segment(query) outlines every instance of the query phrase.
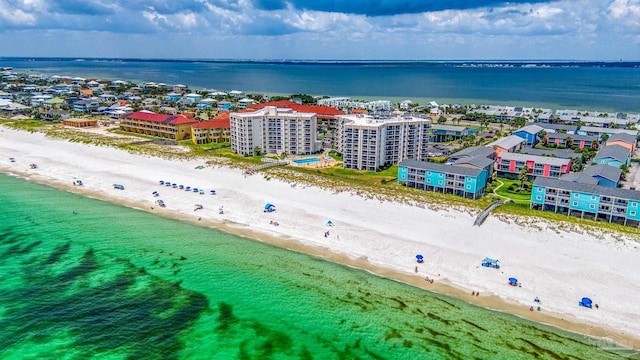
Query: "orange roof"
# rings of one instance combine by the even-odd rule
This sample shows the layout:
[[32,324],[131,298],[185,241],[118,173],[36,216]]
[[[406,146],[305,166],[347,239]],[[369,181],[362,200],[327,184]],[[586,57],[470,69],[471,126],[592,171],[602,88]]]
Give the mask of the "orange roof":
[[91,89],[81,89],[81,92],[86,95],[93,95],[93,90]]
[[149,121],[156,122],[167,122],[167,120],[171,117],[170,115],[158,114],[150,112],[143,111],[139,111],[131,114],[127,116],[127,118],[139,120]]
[[193,128],[222,128],[226,129],[230,128],[230,124],[229,113],[225,111],[220,113],[220,114],[213,118],[208,121],[201,122],[197,124],[193,125]]
[[321,118],[333,118],[338,115],[344,115],[344,112],[335,108],[326,106],[314,105],[300,105],[292,101],[288,100],[279,100],[281,101],[276,101],[252,105],[248,109],[258,110],[263,108],[267,106],[274,106],[282,108],[289,108],[295,111],[302,112],[315,113]]
[[174,116],[170,119],[169,124],[180,125],[178,124],[183,124],[198,123],[198,121],[193,118],[189,118],[189,117],[183,114],[179,114]]
[[119,105],[121,105],[122,106],[127,104],[128,102],[129,101],[125,100],[122,99],[118,101]]

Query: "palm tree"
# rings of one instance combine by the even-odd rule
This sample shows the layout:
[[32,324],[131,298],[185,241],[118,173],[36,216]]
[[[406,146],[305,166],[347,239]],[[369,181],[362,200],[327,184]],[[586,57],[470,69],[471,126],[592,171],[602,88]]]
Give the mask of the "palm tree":
[[544,130],[543,130],[539,132],[538,135],[541,141],[542,145],[544,145],[546,146],[548,142],[547,136],[547,132]]
[[526,166],[522,167],[518,175],[518,178],[520,182],[520,189],[522,189],[524,188],[524,184],[527,180],[528,179],[528,175],[529,167],[525,165]]
[[574,141],[572,137],[571,138],[570,136],[566,138],[565,143],[566,148],[571,148],[573,145],[573,141]]

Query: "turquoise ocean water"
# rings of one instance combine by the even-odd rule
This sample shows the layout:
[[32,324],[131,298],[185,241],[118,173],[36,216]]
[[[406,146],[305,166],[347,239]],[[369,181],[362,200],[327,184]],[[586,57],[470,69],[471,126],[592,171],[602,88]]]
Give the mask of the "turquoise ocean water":
[[303,62],[281,61],[262,62],[246,61],[112,59],[8,58],[0,58],[0,66],[11,66],[17,71],[31,71],[44,74],[161,82],[169,84],[185,84],[195,88],[215,89],[224,91],[239,90],[272,94],[287,94],[306,93],[314,95],[346,96],[369,99],[380,98],[398,102],[408,98],[423,104],[433,100],[443,103],[545,106],[553,109],[576,108],[583,110],[640,112],[640,63],[594,63],[574,62],[540,63],[535,68],[522,63],[509,63],[510,66],[465,66],[459,62],[434,62],[422,61],[400,62]]
[[486,310],[360,271],[235,236],[76,195],[0,174],[0,310],[0,359],[277,359],[615,359],[630,355],[606,349],[583,336],[559,331],[500,313]]

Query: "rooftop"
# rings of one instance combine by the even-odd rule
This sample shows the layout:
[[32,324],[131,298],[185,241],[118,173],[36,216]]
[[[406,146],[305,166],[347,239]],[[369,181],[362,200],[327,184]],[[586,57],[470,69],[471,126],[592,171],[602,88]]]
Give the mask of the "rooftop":
[[542,186],[548,188],[562,189],[590,194],[596,194],[625,199],[640,200],[640,191],[595,185],[569,181],[558,179],[542,177],[537,177],[534,182],[534,186]]
[[425,161],[420,161],[411,159],[407,159],[400,162],[398,166],[403,166],[425,170],[429,170],[459,175],[470,176],[477,176],[484,170],[454,165],[448,165],[436,163]]
[[486,145],[488,147],[492,147],[497,146],[502,148],[509,149],[515,147],[520,144],[524,143],[525,141],[524,139],[518,136],[514,135],[510,135],[505,137],[504,137]]
[[348,115],[342,115],[338,118],[348,121],[347,125],[366,126],[379,127],[379,126],[392,123],[402,123],[413,122],[417,123],[422,122],[426,122],[431,123],[431,120],[428,118],[424,118],[409,116],[383,117],[378,117],[369,115],[353,114]]
[[566,165],[572,161],[570,159],[549,157],[547,156],[541,156],[525,154],[516,153],[502,152],[498,157],[504,160],[512,160],[525,162],[530,161],[537,163],[544,164],[548,164],[554,166],[559,166]]
[[595,156],[594,159],[609,158],[623,162],[626,162],[629,157],[630,153],[629,149],[623,146],[617,145],[610,145],[601,148]]

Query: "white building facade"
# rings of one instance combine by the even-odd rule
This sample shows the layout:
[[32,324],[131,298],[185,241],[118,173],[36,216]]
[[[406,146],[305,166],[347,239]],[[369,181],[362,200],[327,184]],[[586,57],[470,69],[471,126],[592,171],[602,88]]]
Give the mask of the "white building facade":
[[277,154],[286,153],[292,155],[310,155],[321,149],[321,145],[317,137],[317,118],[315,113],[307,113],[297,112],[287,108],[266,107],[254,112],[230,113],[230,138],[232,150],[236,153],[245,155],[256,155],[257,147],[262,153]]
[[374,171],[386,165],[392,165],[406,159],[427,160],[428,154],[429,135],[431,124],[431,120],[427,118],[407,117],[379,118],[362,115],[346,115],[338,117],[338,134],[337,149],[343,156],[343,168]]

